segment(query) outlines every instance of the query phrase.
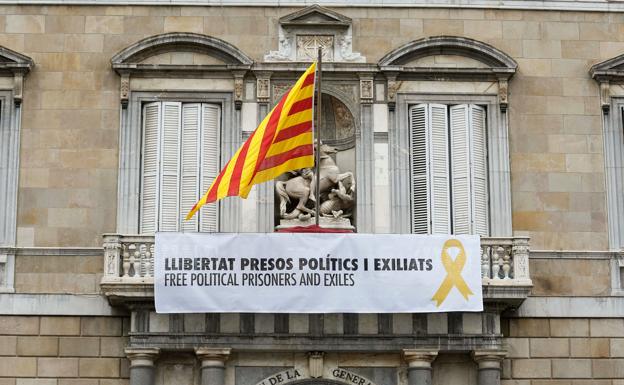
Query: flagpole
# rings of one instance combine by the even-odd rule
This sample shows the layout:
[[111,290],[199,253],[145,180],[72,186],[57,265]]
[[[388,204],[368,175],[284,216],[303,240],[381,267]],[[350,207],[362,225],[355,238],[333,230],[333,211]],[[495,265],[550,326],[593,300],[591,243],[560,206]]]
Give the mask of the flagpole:
[[315,144],[316,148],[315,151],[316,155],[315,174],[315,218],[315,224],[319,227],[320,217],[320,146],[322,99],[321,89],[322,79],[322,48],[318,46],[317,73],[316,96],[317,100],[316,105],[316,113],[315,138]]

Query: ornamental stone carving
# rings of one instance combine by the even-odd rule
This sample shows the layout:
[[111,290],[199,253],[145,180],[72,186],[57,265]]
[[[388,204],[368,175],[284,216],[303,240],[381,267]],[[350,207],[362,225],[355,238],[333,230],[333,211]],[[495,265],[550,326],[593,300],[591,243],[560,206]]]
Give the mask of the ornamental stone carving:
[[328,9],[317,5],[314,5],[280,18],[278,29],[279,38],[277,50],[271,51],[264,56],[265,62],[276,62],[313,61],[317,59],[317,53],[319,46],[322,50],[323,60],[331,62],[341,62],[364,63],[367,59],[357,52],[353,52],[352,29],[352,23],[351,19]]

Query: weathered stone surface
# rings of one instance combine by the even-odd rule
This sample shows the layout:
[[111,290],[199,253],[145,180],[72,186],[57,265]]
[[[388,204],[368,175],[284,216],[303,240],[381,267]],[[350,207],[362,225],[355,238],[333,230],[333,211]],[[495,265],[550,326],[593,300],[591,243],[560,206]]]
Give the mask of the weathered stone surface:
[[33,377],[37,375],[37,359],[33,357],[3,357],[0,360],[0,373],[3,373],[4,376],[17,377]]
[[121,319],[112,317],[81,317],[81,325],[82,335],[89,336],[117,336],[121,335]]
[[505,341],[507,345],[508,349],[508,358],[529,358],[529,338],[506,338]]
[[41,335],[80,335],[80,317],[41,317]]
[[125,357],[124,349],[127,344],[127,338],[113,337],[102,337],[100,340],[100,356],[105,357]]
[[624,359],[593,359],[592,362],[592,371],[594,378],[613,378],[615,379],[620,378],[624,378]]
[[526,378],[550,378],[551,374],[551,361],[547,359],[517,359],[512,361],[512,376],[519,379]]
[[549,319],[526,319],[511,319],[509,323],[510,325],[510,335],[514,337],[549,337]]
[[[531,260],[532,271],[531,277],[534,283],[533,294],[538,295],[560,295],[564,296],[575,295],[591,296],[596,295],[604,295],[609,293],[611,283],[609,274],[610,268],[607,260],[556,260],[550,259],[538,260]],[[573,216],[569,212],[564,215],[556,213],[550,218],[560,217],[561,222],[572,222],[587,229],[591,226],[591,215],[586,212]],[[580,227],[571,230],[580,231],[584,229]],[[575,277],[574,280],[569,279],[571,275]],[[546,216],[552,214],[542,213]]]
[[591,378],[592,372],[591,364],[591,360],[587,359],[552,359],[552,373],[553,377],[558,378]]
[[78,358],[37,358],[37,375],[41,377],[78,377]]
[[16,355],[17,347],[17,336],[0,336],[0,356],[12,356]]
[[589,320],[585,319],[550,319],[550,330],[552,336],[563,337],[569,336],[570,337],[576,337],[589,336]]
[[530,356],[533,357],[543,358],[562,357],[567,357],[570,355],[569,342],[568,338],[530,338]]
[[118,377],[120,372],[120,360],[116,358],[80,358],[79,373],[81,377],[101,377],[103,378]]
[[57,337],[18,337],[17,342],[17,356],[57,356],[59,351],[58,344],[59,342]]
[[570,338],[570,351],[572,357],[583,357],[606,358],[610,357],[610,346],[608,338]]
[[624,337],[624,319],[619,318],[615,319],[590,319],[590,332],[592,337]]
[[7,335],[21,335],[38,334],[39,328],[39,317],[15,316],[0,316],[0,334]]
[[100,339],[97,337],[61,337],[59,341],[59,355],[62,356],[81,357],[98,356],[100,351]]

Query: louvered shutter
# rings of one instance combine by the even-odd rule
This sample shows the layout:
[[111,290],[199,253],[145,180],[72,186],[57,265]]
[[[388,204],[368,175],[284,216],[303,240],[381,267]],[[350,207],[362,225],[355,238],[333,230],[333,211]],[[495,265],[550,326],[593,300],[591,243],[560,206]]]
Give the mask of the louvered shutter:
[[470,105],[471,139],[471,167],[470,167],[472,179],[473,219],[473,224],[472,233],[484,236],[489,235],[488,201],[487,162],[486,118],[485,108],[475,105]]
[[429,146],[430,150],[429,163],[429,167],[431,186],[430,191],[431,229],[431,233],[436,234],[450,234],[450,228],[449,176],[448,129],[447,106],[438,104],[429,104]]
[[199,196],[199,168],[201,141],[200,135],[201,113],[202,105],[199,103],[187,103],[182,106],[181,165],[180,190],[180,205],[179,218],[181,231],[197,231],[198,227],[198,215],[185,222],[185,216],[192,208]]
[[141,209],[140,222],[140,231],[144,234],[152,234],[157,230],[158,206],[159,160],[159,147],[161,103],[157,102],[144,105],[143,110],[143,141],[142,174]]
[[470,145],[469,128],[469,106],[464,104],[450,107],[451,150],[452,192],[453,222],[453,234],[472,234],[471,218],[472,214],[471,209],[472,204],[470,180],[470,153],[469,149]]
[[[221,125],[221,106],[213,104],[202,104],[202,128],[201,141],[202,145],[201,166],[201,194],[205,193],[219,172],[219,136]],[[214,232],[218,231],[218,203],[211,203],[205,205],[201,208],[199,216],[200,226],[200,231],[205,232]]]
[[160,218],[158,231],[178,231],[179,199],[180,146],[181,120],[181,103],[177,102],[162,102],[162,108],[163,114],[162,125],[161,156],[160,210]]
[[429,212],[428,175],[427,168],[428,160],[428,141],[427,104],[421,104],[413,106],[409,109],[410,148],[411,195],[411,205],[412,233],[421,234],[428,234],[430,219]]

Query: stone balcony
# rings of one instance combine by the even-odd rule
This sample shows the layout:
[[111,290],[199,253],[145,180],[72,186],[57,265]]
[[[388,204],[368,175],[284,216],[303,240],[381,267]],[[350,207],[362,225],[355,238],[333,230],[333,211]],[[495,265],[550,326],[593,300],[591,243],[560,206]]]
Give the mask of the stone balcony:
[[[127,304],[147,301],[152,302],[154,295],[153,275],[154,259],[154,236],[107,234],[103,236],[104,260],[104,273],[101,283],[102,292],[107,296],[112,304]],[[529,237],[488,237],[481,239],[481,271],[483,283],[483,295],[485,303],[498,303],[505,307],[517,307],[528,296],[532,286],[529,271]]]

